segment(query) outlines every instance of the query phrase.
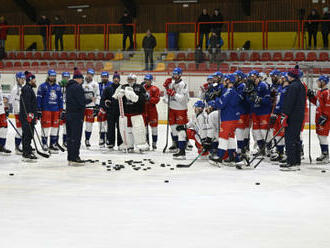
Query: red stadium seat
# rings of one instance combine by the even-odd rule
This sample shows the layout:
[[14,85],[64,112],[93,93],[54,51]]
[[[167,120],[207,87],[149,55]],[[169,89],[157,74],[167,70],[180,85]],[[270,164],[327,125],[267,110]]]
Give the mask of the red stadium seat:
[[65,62],[59,62],[57,65],[57,70],[64,71],[66,69]]
[[260,61],[271,61],[272,59],[271,58],[271,54],[268,52],[263,52],[261,56]]
[[39,66],[39,63],[37,62],[32,62],[31,67],[32,70],[37,70]]
[[9,52],[11,53],[7,53],[7,58],[10,59],[16,59],[16,53],[14,52]]
[[239,56],[239,61],[248,61],[249,60],[249,56],[247,52],[241,52]]
[[78,62],[77,64],[77,68],[82,71],[83,70],[85,69],[84,62]]
[[46,62],[41,62],[39,66],[39,70],[45,71],[49,69],[48,63]]
[[260,56],[258,52],[252,52],[251,56],[250,57],[250,61],[259,61],[260,60]]
[[96,71],[100,71],[98,72],[102,71],[104,67],[103,62],[97,62],[96,65]]
[[176,57],[175,60],[178,61],[184,61],[185,59],[185,53],[179,52]]
[[22,65],[21,62],[17,61],[19,62],[15,62],[14,64],[14,68],[15,70],[19,70],[22,69]]
[[25,53],[23,52],[17,52],[16,55],[16,59],[21,59],[19,60],[25,59]]
[[90,60],[95,60],[96,58],[95,53],[93,52],[89,52],[87,56],[87,59]]
[[74,68],[75,67],[75,63],[73,62],[69,62],[67,66],[67,70],[72,71]]
[[218,65],[215,63],[211,63],[209,66],[209,70],[214,72],[218,70]]
[[282,54],[279,52],[274,52],[273,57],[273,59],[271,60],[276,61],[281,61],[282,59]]
[[102,52],[98,52],[96,58],[97,56],[97,60],[104,60],[104,53]]
[[53,52],[52,57],[52,59],[57,60],[61,59],[60,58],[60,53],[58,52]]
[[51,53],[47,51],[42,54],[42,59],[47,60],[51,60],[52,58],[51,54],[49,54]]
[[207,71],[208,70],[207,65],[206,63],[201,63],[200,65],[199,63],[198,71]]
[[221,64],[220,65],[220,69],[218,69],[222,72],[227,73],[229,72],[229,65],[227,63],[223,63]]
[[167,67],[167,70],[171,72],[175,69],[173,68],[176,68],[176,64],[174,63],[169,63]]
[[188,71],[189,71],[193,72],[197,70],[196,65],[194,62],[193,63],[189,63],[188,66]]
[[195,54],[191,52],[187,54],[186,59],[188,61],[194,61],[195,59]]
[[326,52],[321,52],[319,56],[319,61],[328,61],[329,59],[329,54]]
[[87,62],[86,64],[86,68],[93,68],[94,70],[94,62]]
[[305,53],[301,52],[297,52],[296,55],[296,56],[294,60],[295,61],[304,61],[305,59]]
[[25,59],[31,60],[33,57],[33,53],[31,51],[27,51],[29,52],[26,52],[25,57]]
[[294,59],[294,57],[293,52],[285,52],[284,56],[283,61],[293,61]]
[[184,71],[186,71],[186,64],[184,63],[179,63],[178,66],[180,68]]
[[70,52],[68,58],[68,60],[76,60],[77,56],[75,52]]
[[30,68],[30,62],[24,62],[22,66],[22,69],[25,70],[29,70]]
[[313,74],[321,74],[321,69],[319,68],[313,68]]
[[40,60],[41,58],[42,57],[40,52],[35,52],[33,56],[33,59],[36,60]]
[[57,65],[56,62],[52,61],[54,62],[51,62],[49,63],[49,67],[52,69],[57,69]]
[[330,68],[321,68],[321,74],[330,74]]
[[67,60],[68,58],[68,53],[66,52],[61,52],[59,56],[60,60]]
[[238,54],[235,52],[231,52],[230,55],[230,61],[239,61]]
[[78,55],[77,59],[80,60],[86,60],[87,58],[87,56],[85,52],[80,52]]
[[4,67],[4,65],[2,61],[0,61],[0,69],[3,69]]
[[315,52],[309,52],[307,55],[306,61],[316,61],[317,60],[317,56]]
[[106,54],[104,59],[107,60],[112,60],[114,58],[114,54],[110,52],[106,53]]
[[10,62],[6,62],[5,64],[5,68],[12,68],[13,67],[13,63],[9,61]]

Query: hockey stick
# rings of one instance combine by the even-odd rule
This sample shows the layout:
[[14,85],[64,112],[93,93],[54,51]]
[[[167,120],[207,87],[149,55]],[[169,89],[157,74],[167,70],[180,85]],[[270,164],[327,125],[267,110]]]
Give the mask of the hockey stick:
[[[57,136],[55,137],[57,137],[55,146],[56,145],[59,149],[61,152],[65,152],[65,149],[60,145],[58,141],[59,139],[60,127],[60,123],[59,126],[57,132]],[[60,120],[58,121],[60,122]]]
[[[119,106],[120,116],[121,118],[125,118],[124,111],[123,102],[122,97],[119,97],[118,100]],[[127,135],[126,131],[128,130],[123,130],[124,137],[123,138],[123,139],[125,146],[126,153],[128,153],[127,140]],[[124,127],[122,128],[124,129],[128,128],[126,127],[128,126]],[[120,128],[120,123],[119,126]]]
[[188,168],[192,166],[198,159],[201,155],[207,151],[206,149],[203,149],[201,153],[197,154],[199,155],[197,156],[196,157],[191,163],[187,164],[177,164],[176,167],[179,168]]
[[165,146],[163,150],[163,153],[165,153],[168,146],[168,142],[169,130],[169,120],[170,104],[170,95],[168,95],[168,101],[167,116],[167,122],[166,137],[166,141]]
[[[32,128],[29,122],[28,124],[29,128],[31,136],[32,136],[32,138],[37,154],[45,158],[49,158],[51,156],[48,154],[46,154],[39,151],[34,137]],[[27,113],[25,104],[22,98],[21,99],[24,110],[26,116],[28,115]],[[36,131],[35,128],[34,126],[34,130]],[[38,138],[40,137],[37,134]],[[40,143],[40,140],[39,141]]]
[[7,119],[9,123],[13,128],[18,135],[20,136],[21,139],[22,137],[22,136],[19,132],[18,130],[9,118],[7,118]]
[[[311,149],[311,102],[309,99],[309,158],[310,164],[312,164]],[[311,83],[310,78],[311,80],[310,75],[310,70],[308,70],[309,82],[309,89],[310,87],[310,81]]]

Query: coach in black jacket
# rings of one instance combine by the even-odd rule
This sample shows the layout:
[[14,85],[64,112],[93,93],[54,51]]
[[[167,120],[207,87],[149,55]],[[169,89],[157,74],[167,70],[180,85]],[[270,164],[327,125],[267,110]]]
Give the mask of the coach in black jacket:
[[80,159],[79,152],[80,149],[82,132],[84,116],[85,107],[88,103],[85,98],[84,91],[82,87],[83,80],[83,76],[79,70],[75,68],[73,79],[68,82],[66,90],[66,118],[67,140],[67,148],[69,165],[83,165],[84,161]]
[[287,161],[286,165],[280,166],[285,169],[290,170],[298,170],[301,162],[301,151],[300,134],[302,127],[304,119],[305,114],[306,94],[306,88],[302,83],[299,78],[299,70],[297,66],[295,68],[288,71],[288,77],[290,84],[288,88],[286,97],[284,99],[283,105],[282,124],[285,128],[285,143],[287,155]]

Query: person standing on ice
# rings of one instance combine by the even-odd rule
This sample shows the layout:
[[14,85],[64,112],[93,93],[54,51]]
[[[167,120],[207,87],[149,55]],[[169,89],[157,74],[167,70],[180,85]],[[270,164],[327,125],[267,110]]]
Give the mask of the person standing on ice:
[[9,114],[7,105],[5,107],[4,97],[2,93],[2,89],[0,85],[0,154],[4,155],[8,155],[12,152],[10,150],[6,149],[5,144],[6,146],[6,138],[8,130],[8,127],[7,118]]
[[92,99],[86,99],[84,93],[82,86],[83,80],[84,80],[83,76],[79,70],[75,68],[73,79],[68,81],[66,92],[66,119],[67,141],[67,149],[68,157],[67,155],[68,165],[76,166],[83,165],[84,161],[80,157],[80,150],[82,131],[86,104],[92,103]]
[[288,79],[290,84],[287,90],[286,96],[283,100],[282,112],[281,117],[281,123],[284,128],[285,126],[285,146],[287,155],[287,159],[286,164],[281,164],[280,166],[281,170],[292,171],[301,169],[299,167],[301,163],[301,149],[300,134],[304,120],[305,114],[305,107],[306,91],[305,87],[299,78],[299,68],[296,66],[295,68],[288,71]]
[[60,114],[63,110],[63,97],[61,88],[56,82],[56,74],[55,70],[48,70],[48,76],[45,82],[38,87],[37,97],[38,111],[38,119],[41,120],[42,137],[43,149],[47,150],[48,145],[47,144],[49,132],[50,132],[50,142],[49,151],[52,153],[58,153],[59,150],[56,144],[58,140],[58,133]]
[[[144,118],[145,120],[147,132],[146,131],[148,137],[149,133],[148,130],[150,124],[152,136],[152,149],[155,150],[157,149],[158,129],[158,113],[157,109],[156,104],[158,104],[160,100],[160,91],[158,87],[154,85],[152,85],[153,80],[153,76],[150,74],[146,74],[144,78],[144,83],[143,85],[146,91],[147,95],[147,100],[145,106]],[[147,136],[147,141],[149,140],[149,136],[148,138]]]
[[[171,132],[173,143],[171,147],[169,148],[170,152],[177,152],[173,154],[174,159],[185,159],[186,137],[186,125],[188,122],[188,118],[187,113],[188,109],[189,93],[187,84],[181,79],[182,73],[181,68],[175,68],[172,74],[172,78],[168,78],[163,85],[166,91],[164,99],[169,106],[169,117],[168,121],[171,128]],[[177,153],[178,148],[179,150]]]
[[[94,111],[95,107],[97,109],[99,104],[100,98],[100,94],[99,87],[98,83],[93,80],[93,79],[95,72],[93,69],[88,69],[85,81],[82,86],[84,90],[86,100],[91,100],[91,102],[86,106],[85,113],[85,145],[88,149],[91,145],[90,144],[90,138],[92,134],[93,125],[95,117],[94,115]],[[105,143],[105,139],[103,139],[103,144],[99,145],[104,147]]]
[[35,127],[37,115],[37,98],[33,88],[36,88],[36,81],[35,76],[30,72],[25,71],[25,75],[26,79],[26,84],[22,88],[19,103],[19,118],[22,125],[22,148],[23,152],[22,156],[22,160],[26,162],[34,162],[38,159],[33,152],[33,150],[31,146],[31,142],[33,138],[34,134]]
[[63,146],[66,147],[67,147],[67,143],[66,138],[67,138],[66,131],[66,109],[65,105],[66,97],[66,90],[67,84],[70,79],[70,73],[68,72],[63,72],[62,75],[62,79],[59,83],[63,96],[63,110],[60,114],[60,126],[62,126],[62,138]]
[[328,139],[330,127],[330,90],[328,89],[329,77],[324,75],[321,75],[318,80],[318,87],[321,89],[315,94],[310,88],[308,91],[308,97],[311,102],[317,106],[315,118],[316,128],[316,132],[320,143],[321,151],[321,156],[316,159],[317,163],[324,164],[329,163],[329,156]]
[[[97,113],[97,121],[99,124],[99,129],[100,137],[99,144],[100,148],[104,148],[106,143],[109,149],[112,149],[113,147],[108,141],[110,140],[106,137],[107,131],[107,116],[105,111],[101,111],[101,106],[96,109]],[[102,96],[105,88],[111,85],[112,83],[113,82],[109,81],[109,74],[107,71],[103,71],[102,73],[101,71],[101,83],[100,81],[99,86],[100,100]]]
[[16,81],[16,83],[12,90],[11,89],[10,102],[13,107],[13,111],[15,118],[15,122],[16,128],[18,131],[15,136],[15,150],[16,154],[20,155],[22,154],[21,141],[22,129],[22,125],[19,118],[19,111],[20,113],[19,105],[21,90],[24,84],[25,80],[25,74],[22,72],[17,72],[15,77]]
[[120,124],[120,133],[124,140],[125,148],[130,152],[134,152],[134,144],[139,151],[145,151],[149,149],[149,147],[146,141],[146,131],[143,116],[145,104],[147,98],[145,89],[141,84],[137,84],[137,78],[135,74],[130,74],[127,79],[127,84],[118,87],[114,93],[113,98],[117,99],[123,102],[123,108],[125,117],[120,119],[121,123]]

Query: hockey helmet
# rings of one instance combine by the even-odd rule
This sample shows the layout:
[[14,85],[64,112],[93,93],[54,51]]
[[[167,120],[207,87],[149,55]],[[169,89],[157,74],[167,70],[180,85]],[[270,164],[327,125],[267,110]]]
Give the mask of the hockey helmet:
[[182,75],[182,69],[178,67],[177,67],[173,70],[172,74],[175,75]]
[[87,74],[94,75],[95,73],[94,69],[90,68],[88,69],[87,70]]
[[223,73],[222,74],[219,70],[217,73],[216,71],[213,75],[213,77],[223,78],[222,77],[224,76]]
[[322,81],[327,84],[329,83],[329,77],[324,75],[321,75],[318,79],[318,81]]
[[22,72],[17,72],[16,74],[16,78],[21,79],[25,79],[25,74]]
[[213,75],[209,75],[207,78],[207,81],[212,80],[213,80]]
[[252,70],[248,73],[248,77],[257,76],[258,77],[259,76],[259,72],[256,70]]
[[62,77],[68,77],[69,78],[70,77],[70,73],[68,72],[63,72],[62,75]]
[[281,76],[281,72],[279,70],[275,69],[273,70],[268,74],[271,76]]
[[144,80],[152,81],[153,80],[153,76],[151,74],[147,74],[144,76]]
[[128,80],[131,79],[136,81],[137,80],[137,76],[135,75],[136,74],[130,73],[127,78]]
[[48,70],[48,76],[56,76],[56,71],[52,69],[50,70]]
[[195,102],[193,106],[196,108],[205,108],[205,105],[203,101],[199,100]]
[[108,78],[109,77],[109,73],[107,71],[103,71],[102,73],[101,71],[101,77],[107,77]]
[[216,109],[216,102],[214,100],[210,100],[212,101],[207,102],[207,105],[215,109]]
[[227,74],[224,78],[226,79],[224,80],[228,80],[232,83],[235,83],[236,80],[234,75],[232,74]]

